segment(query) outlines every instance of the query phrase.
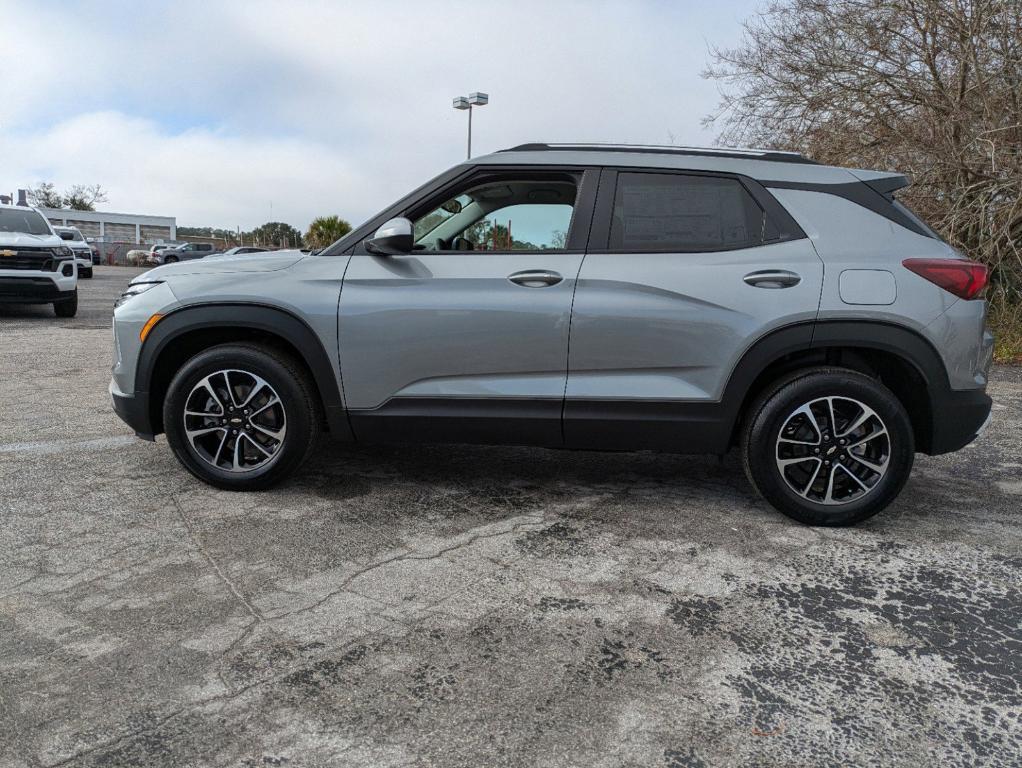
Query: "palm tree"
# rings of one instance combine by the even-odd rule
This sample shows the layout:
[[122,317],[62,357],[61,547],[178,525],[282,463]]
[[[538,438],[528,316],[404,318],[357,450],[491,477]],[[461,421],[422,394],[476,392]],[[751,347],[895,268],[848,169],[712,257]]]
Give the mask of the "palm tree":
[[312,221],[305,237],[306,245],[313,248],[323,248],[331,244],[351,231],[352,227],[348,221],[335,215],[318,217]]

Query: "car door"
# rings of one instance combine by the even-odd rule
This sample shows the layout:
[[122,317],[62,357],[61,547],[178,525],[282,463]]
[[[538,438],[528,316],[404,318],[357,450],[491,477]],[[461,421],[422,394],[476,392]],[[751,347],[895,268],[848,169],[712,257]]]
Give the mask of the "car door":
[[348,415],[357,439],[451,441],[561,445],[561,412],[567,372],[567,349],[571,302],[589,228],[597,178],[593,171],[481,168],[398,212],[415,222],[416,249],[405,256],[370,255],[362,244],[355,248],[343,281],[338,314],[339,354]]
[[740,176],[637,170],[605,170],[601,180],[590,248],[580,272],[572,313],[569,364],[564,415],[564,436],[568,445],[622,448],[659,448],[684,452],[721,452],[726,450],[735,414],[727,412],[735,404],[723,402],[725,387],[743,353],[773,330],[794,325],[809,339],[819,306],[823,266],[812,245],[785,210],[758,183]]

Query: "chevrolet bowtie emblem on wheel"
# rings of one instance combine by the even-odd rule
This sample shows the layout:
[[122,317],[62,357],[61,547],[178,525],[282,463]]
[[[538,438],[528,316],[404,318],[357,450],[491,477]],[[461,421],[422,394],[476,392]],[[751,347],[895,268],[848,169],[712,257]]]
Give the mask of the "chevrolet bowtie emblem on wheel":
[[0,250],[0,257],[13,257],[17,255],[17,251],[13,250],[6,249],[4,250]]

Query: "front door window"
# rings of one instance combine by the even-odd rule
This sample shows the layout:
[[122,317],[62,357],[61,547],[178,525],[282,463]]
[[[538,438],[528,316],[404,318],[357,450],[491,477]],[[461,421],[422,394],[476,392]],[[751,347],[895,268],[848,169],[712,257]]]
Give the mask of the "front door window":
[[415,249],[423,251],[461,251],[472,250],[501,252],[559,250],[565,248],[574,209],[578,183],[570,174],[559,175],[546,178],[526,178],[504,177],[471,182],[467,188],[414,219]]

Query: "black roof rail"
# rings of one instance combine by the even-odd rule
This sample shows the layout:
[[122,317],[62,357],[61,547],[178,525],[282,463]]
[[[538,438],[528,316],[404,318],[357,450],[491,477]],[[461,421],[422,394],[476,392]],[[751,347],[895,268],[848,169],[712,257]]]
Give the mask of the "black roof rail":
[[797,152],[792,152],[764,149],[708,148],[670,146],[585,143],[526,143],[502,150],[498,152],[569,151],[620,152],[652,154],[671,154],[691,156],[715,157],[806,164],[819,164]]

